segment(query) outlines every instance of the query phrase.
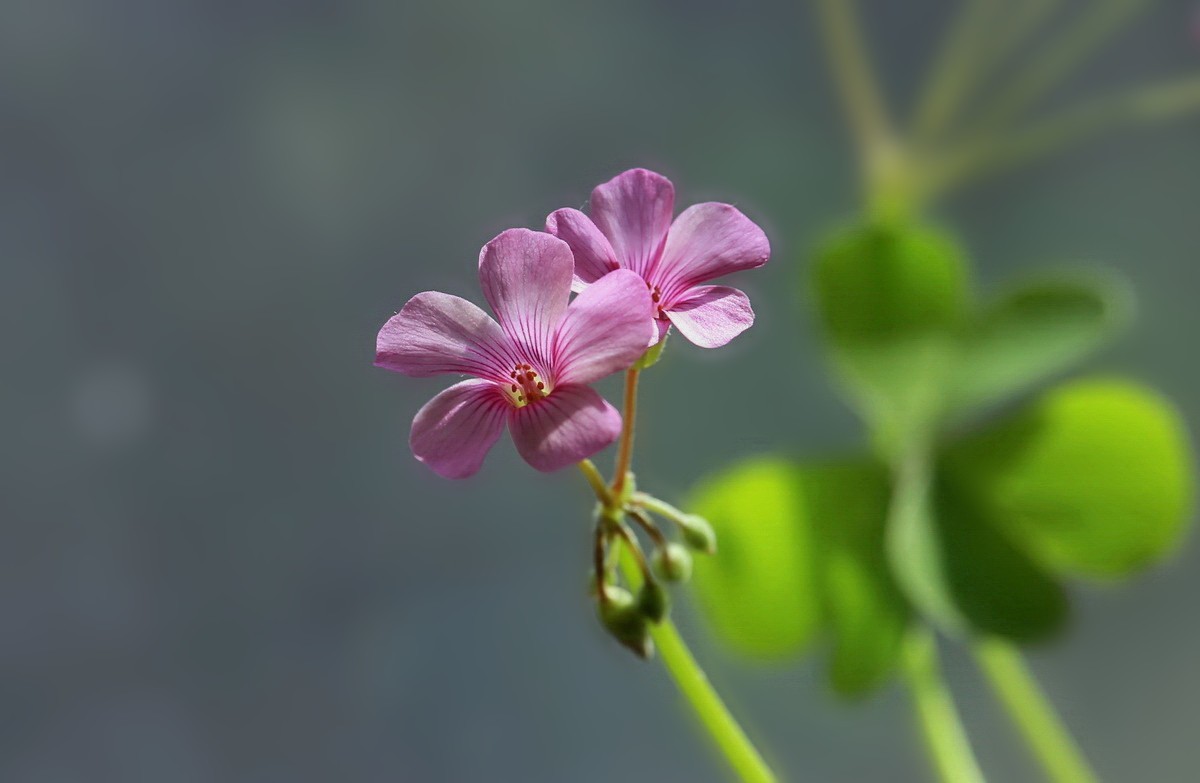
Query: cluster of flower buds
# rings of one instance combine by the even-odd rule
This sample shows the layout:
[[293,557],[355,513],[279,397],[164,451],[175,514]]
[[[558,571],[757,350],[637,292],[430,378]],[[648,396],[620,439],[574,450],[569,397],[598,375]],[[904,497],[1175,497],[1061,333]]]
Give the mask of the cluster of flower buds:
[[[653,653],[653,644],[648,626],[663,622],[669,613],[670,599],[663,582],[687,582],[692,572],[692,550],[707,555],[715,554],[717,545],[716,536],[710,524],[701,517],[686,513],[648,494],[636,491],[633,473],[628,473],[624,486],[628,489],[619,497],[611,497],[597,506],[594,539],[594,567],[593,582],[598,614],[606,630],[621,644],[642,658],[649,658]],[[640,579],[628,587],[619,584],[614,560],[623,556],[631,557],[636,563]],[[651,514],[661,517],[678,531],[680,542],[670,539],[652,518]],[[648,558],[635,529],[641,531],[652,545]]]

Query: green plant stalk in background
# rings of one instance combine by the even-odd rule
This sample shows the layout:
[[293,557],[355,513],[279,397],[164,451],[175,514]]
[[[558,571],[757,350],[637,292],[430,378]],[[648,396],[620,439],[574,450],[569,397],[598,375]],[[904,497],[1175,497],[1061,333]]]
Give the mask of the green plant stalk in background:
[[[1065,80],[1149,0],[1098,0],[1069,28],[1042,48],[988,107],[981,110],[963,139],[944,140],[974,86],[985,81],[1061,4],[1047,0],[1027,0],[1013,4],[991,0],[968,0],[950,30],[917,109],[909,139],[897,135],[875,79],[852,0],[815,0],[832,70],[858,150],[868,219],[885,225],[919,215],[930,202],[954,188],[1008,165],[1026,162],[1096,132],[1126,124],[1159,121],[1200,108],[1200,78],[1188,77],[1083,104],[1021,128],[1012,123]],[[948,620],[946,627],[957,631],[953,607],[935,605],[944,593],[925,589],[932,571],[934,582],[943,579],[937,553],[918,551],[932,539],[916,526],[930,524],[927,505],[930,492],[929,449],[920,424],[909,427],[884,418],[873,421],[873,441],[884,446],[883,458],[893,465],[893,500],[888,520],[887,542],[893,562],[906,558],[915,565],[898,573],[898,579],[921,568],[926,573],[904,585],[923,610]],[[971,642],[982,669],[1049,780],[1059,783],[1093,783],[1095,776],[1009,641],[989,638]],[[906,636],[901,653],[902,669],[911,690],[933,764],[946,783],[983,780],[939,671],[932,633],[914,629]]]
[[996,639],[987,639],[976,642],[974,652],[984,673],[1017,726],[1024,733],[1024,738],[1052,779],[1066,783],[1096,783],[1096,777],[1084,763],[1075,744],[1025,666],[1017,650],[1009,643]]
[[[650,632],[665,665],[679,690],[732,769],[744,783],[775,783],[775,776],[713,687],[672,622],[668,619],[651,627]],[[635,589],[640,583],[641,573],[633,556],[625,547],[621,545],[620,564],[625,577]]]
[[942,681],[938,665],[935,638],[931,632],[921,629],[913,629],[908,634],[901,653],[902,667],[911,692],[927,750],[941,779],[947,783],[984,783],[985,778],[979,768],[949,692]]

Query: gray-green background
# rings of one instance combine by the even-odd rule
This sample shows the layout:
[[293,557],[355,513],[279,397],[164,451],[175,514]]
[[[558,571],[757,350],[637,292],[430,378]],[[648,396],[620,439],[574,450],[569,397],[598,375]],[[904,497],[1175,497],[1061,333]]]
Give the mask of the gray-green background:
[[[473,273],[479,245],[510,225],[537,226],[553,208],[583,205],[592,186],[633,164],[656,168],[676,180],[680,206],[706,199],[732,200],[767,229],[775,251],[769,266],[739,279],[754,300],[759,324],[727,350],[707,353],[677,341],[645,383],[637,464],[642,484],[676,501],[694,479],[738,456],[782,448],[816,452],[852,446],[860,431],[824,378],[799,281],[806,249],[855,209],[854,162],[804,3],[617,2],[582,5],[533,0],[506,2],[20,0],[0,5],[0,644],[0,780],[18,783],[267,781],[724,781],[725,776],[658,666],[638,663],[601,634],[585,594],[589,497],[577,474],[537,475],[502,444],[476,479],[455,483],[433,477],[405,448],[411,414],[445,383],[402,378],[371,367],[375,331],[412,293],[435,288],[480,300]],[[1200,225],[1200,121],[1082,145],[1048,164],[975,188],[945,208],[991,284],[1051,261],[1100,263],[1126,274],[1140,294],[1140,321],[1100,366],[1138,374],[1176,399],[1193,425],[1200,415],[1195,349]],[[1036,654],[1034,665],[1106,781],[1187,782],[1199,777],[1200,553],[1191,545],[1171,564],[1125,590],[1078,589],[1076,626],[1066,642]],[[902,691],[894,687],[861,706],[836,704],[814,665],[751,669],[727,658],[684,611],[684,630],[725,695],[790,781],[923,781],[927,776]],[[1115,43],[1069,94],[1200,67],[1191,2],[1163,2]],[[953,2],[871,2],[866,15],[893,99],[909,97]],[[1036,779],[969,662],[951,653],[947,665],[983,762],[998,782]]]

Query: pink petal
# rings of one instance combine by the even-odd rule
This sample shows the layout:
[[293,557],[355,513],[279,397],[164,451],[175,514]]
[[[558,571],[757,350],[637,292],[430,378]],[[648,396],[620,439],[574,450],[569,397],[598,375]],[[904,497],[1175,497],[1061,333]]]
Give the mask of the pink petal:
[[661,175],[642,169],[632,169],[595,188],[591,198],[591,213],[593,222],[609,240],[621,265],[646,277],[658,261],[671,221],[674,203],[674,189],[672,183]]
[[645,281],[633,271],[621,269],[608,274],[579,294],[570,305],[555,341],[554,366],[556,382],[568,384],[586,384],[629,367],[643,354],[656,335],[651,297]]
[[410,437],[410,446],[417,459],[426,464],[436,473],[446,478],[465,478],[478,471],[487,453],[502,433],[506,415],[513,407],[504,399],[503,394],[493,382],[471,379],[454,385],[434,397],[414,417]]
[[539,471],[550,472],[573,464],[598,452],[616,440],[621,430],[621,415],[591,387],[580,385],[569,385],[555,388],[547,398],[519,409],[509,418],[509,427],[519,453],[532,466]]
[[484,294],[496,313],[500,325],[524,355],[521,359],[545,366],[549,363],[552,340],[565,312],[570,294],[574,262],[570,247],[563,241],[546,233],[523,229],[511,229],[502,233],[484,246],[479,257],[479,273]]
[[458,297],[438,292],[424,292],[410,299],[398,313],[386,322],[377,336],[376,365],[412,376],[421,377],[447,373],[466,374],[505,379],[514,361],[511,343],[496,322],[476,305]]
[[694,205],[683,211],[671,226],[660,262],[651,280],[662,292],[664,300],[672,305],[675,299],[694,286],[737,271],[759,267],[766,262],[770,254],[769,242],[761,229],[731,205],[710,202]]
[[706,348],[722,347],[754,323],[754,314],[747,296],[740,290],[723,286],[701,286],[693,289],[666,314],[682,335],[696,345]]
[[611,244],[588,216],[578,210],[565,208],[550,214],[546,221],[546,231],[568,243],[574,256],[575,279],[573,289],[578,291],[612,271],[620,267]]

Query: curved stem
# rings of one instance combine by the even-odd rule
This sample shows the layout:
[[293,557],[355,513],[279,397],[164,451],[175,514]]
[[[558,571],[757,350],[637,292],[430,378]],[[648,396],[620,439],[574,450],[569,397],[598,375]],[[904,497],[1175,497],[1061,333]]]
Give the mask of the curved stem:
[[974,644],[974,653],[986,677],[1046,774],[1047,779],[1056,783],[1096,783],[1097,779],[1082,754],[1021,659],[1019,652],[1006,642],[996,639],[983,639]]
[[[659,624],[650,624],[650,632],[665,665],[680,691],[731,767],[744,783],[775,783],[776,777],[728,709],[689,650],[673,623],[668,619]],[[634,590],[641,584],[642,575],[639,566],[627,546],[622,544],[620,558],[621,569]]]
[[598,501],[606,508],[610,508],[613,504],[612,497],[606,482],[593,462],[589,459],[583,459],[578,465],[596,496]]
[[631,467],[633,446],[636,423],[636,405],[638,380],[640,371],[635,367],[626,371],[624,392],[623,425],[614,474],[611,494],[616,498],[621,498],[624,492],[627,475]]
[[984,777],[978,766],[950,694],[941,679],[934,636],[926,629],[912,629],[902,646],[902,663],[928,752],[940,779],[945,783],[984,783]]

